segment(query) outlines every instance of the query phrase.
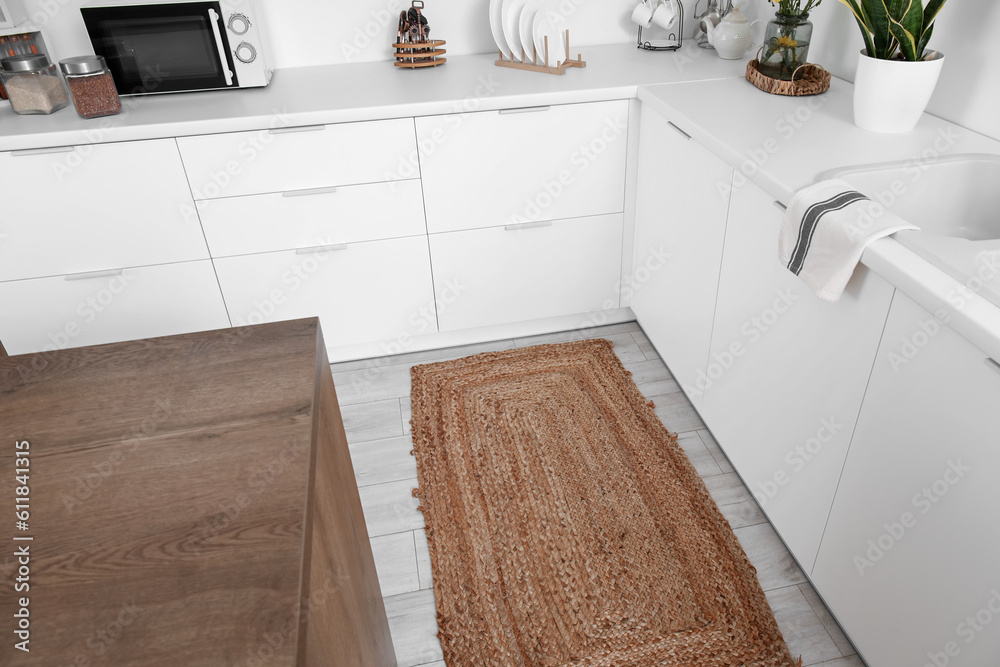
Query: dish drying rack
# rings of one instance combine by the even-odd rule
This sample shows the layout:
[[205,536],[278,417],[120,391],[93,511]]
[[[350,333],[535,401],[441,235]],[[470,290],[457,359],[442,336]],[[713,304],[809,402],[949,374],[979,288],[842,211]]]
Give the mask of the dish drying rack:
[[499,59],[495,61],[495,66],[547,73],[557,75],[563,75],[570,68],[586,68],[586,62],[582,60],[582,55],[578,53],[576,60],[570,57],[569,29],[564,32],[565,53],[566,59],[560,63],[557,59],[555,66],[549,64],[549,57],[548,36],[544,36],[544,61],[539,64],[539,55],[536,47],[532,45],[533,58],[529,63],[526,52],[523,60],[515,60],[513,52],[510,59],[505,58],[503,51],[499,50]]
[[[676,17],[676,28],[674,32],[669,32],[665,40],[643,40],[643,29],[640,25],[638,29],[637,42],[637,48],[652,51],[672,51],[680,49],[683,43],[684,15],[684,8],[682,0],[677,0],[676,5],[677,16]],[[653,30],[665,31],[664,29],[654,25]]]

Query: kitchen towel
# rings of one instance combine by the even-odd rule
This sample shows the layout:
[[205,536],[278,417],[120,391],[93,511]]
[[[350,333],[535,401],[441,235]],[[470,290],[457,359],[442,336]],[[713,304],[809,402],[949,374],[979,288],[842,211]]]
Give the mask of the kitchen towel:
[[795,193],[785,215],[779,237],[779,260],[793,273],[797,275],[824,300],[838,301],[867,245],[875,240],[899,231],[918,228],[874,202],[841,179],[830,179],[804,188]]

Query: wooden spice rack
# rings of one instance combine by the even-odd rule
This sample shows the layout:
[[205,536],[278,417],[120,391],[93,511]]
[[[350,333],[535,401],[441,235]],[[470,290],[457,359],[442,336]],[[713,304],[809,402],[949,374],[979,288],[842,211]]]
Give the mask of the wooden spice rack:
[[395,54],[396,60],[393,64],[397,67],[408,68],[419,68],[436,66],[446,62],[446,58],[442,57],[447,51],[441,47],[446,44],[446,40],[430,40],[423,42],[392,43],[392,47],[396,49]]
[[556,65],[549,65],[548,35],[544,39],[545,50],[543,63],[539,63],[539,55],[536,47],[532,46],[533,57],[532,62],[515,60],[512,54],[510,59],[505,58],[502,49],[499,53],[499,59],[495,61],[495,66],[547,73],[557,75],[563,75],[571,67],[581,68],[586,67],[586,62],[582,60],[582,55],[578,53],[576,60],[570,57],[569,30],[565,30],[564,39],[566,47],[565,60],[561,63],[556,60]]

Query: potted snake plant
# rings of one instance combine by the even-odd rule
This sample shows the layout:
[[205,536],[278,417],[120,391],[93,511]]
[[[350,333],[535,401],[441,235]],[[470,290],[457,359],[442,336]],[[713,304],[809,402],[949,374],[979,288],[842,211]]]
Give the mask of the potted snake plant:
[[946,0],[917,0],[839,0],[851,9],[864,37],[865,47],[859,59],[854,85],[854,116],[856,125],[867,130],[892,133],[908,132],[916,126],[934,90],[944,62],[943,54],[926,48],[933,32],[934,22]]

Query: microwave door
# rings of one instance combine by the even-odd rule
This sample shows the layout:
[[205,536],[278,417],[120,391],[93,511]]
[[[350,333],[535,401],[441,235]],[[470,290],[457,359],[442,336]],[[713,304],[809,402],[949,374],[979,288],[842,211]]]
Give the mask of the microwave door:
[[187,3],[170,5],[86,9],[84,16],[96,53],[105,57],[116,83],[119,94],[126,95],[229,88],[238,85],[225,34],[221,27],[221,16],[212,3]]

